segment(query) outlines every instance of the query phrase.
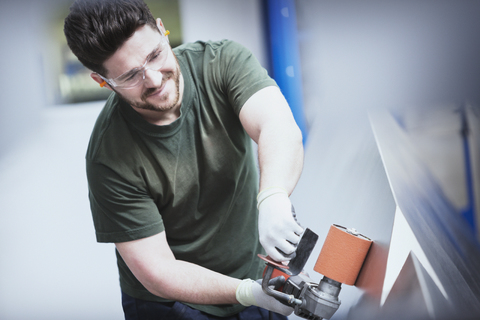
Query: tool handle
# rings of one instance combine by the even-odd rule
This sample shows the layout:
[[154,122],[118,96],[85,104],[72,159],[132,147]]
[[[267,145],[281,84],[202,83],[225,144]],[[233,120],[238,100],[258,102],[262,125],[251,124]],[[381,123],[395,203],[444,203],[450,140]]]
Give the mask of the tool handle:
[[[303,301],[296,299],[293,295],[289,295],[285,293],[275,290],[269,287],[273,284],[271,281],[271,277],[273,273],[274,267],[268,263],[266,269],[265,274],[262,280],[262,288],[264,292],[284,304],[293,307],[295,307],[296,304],[301,305]],[[283,278],[283,283],[285,280]]]

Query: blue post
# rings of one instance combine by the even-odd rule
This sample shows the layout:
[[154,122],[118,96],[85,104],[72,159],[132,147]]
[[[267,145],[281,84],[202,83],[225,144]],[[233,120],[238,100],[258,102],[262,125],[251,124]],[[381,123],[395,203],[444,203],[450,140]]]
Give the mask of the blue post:
[[468,142],[470,133],[467,119],[466,108],[465,102],[459,110],[460,114],[462,127],[461,128],[461,134],[463,142],[463,146],[465,163],[465,172],[467,191],[468,205],[462,211],[462,215],[467,222],[473,233],[478,237],[478,233],[475,208],[476,206],[475,201],[473,179],[473,174],[469,144]]
[[303,108],[303,98],[298,40],[297,29],[296,13],[294,0],[266,0],[266,11],[268,23],[268,35],[270,48],[271,70],[273,78],[275,79],[291,108],[294,117],[303,135],[303,141],[305,144],[307,137],[307,128]]

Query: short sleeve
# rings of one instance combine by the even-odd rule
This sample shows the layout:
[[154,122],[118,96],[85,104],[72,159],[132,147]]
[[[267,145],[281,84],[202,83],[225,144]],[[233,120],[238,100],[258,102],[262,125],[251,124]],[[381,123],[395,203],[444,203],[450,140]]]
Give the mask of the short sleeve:
[[263,68],[255,56],[247,48],[240,44],[232,41],[227,41],[221,51],[221,62],[224,66],[219,70],[222,70],[222,77],[228,90],[226,90],[230,103],[232,104],[237,115],[239,114],[242,107],[249,98],[258,91],[269,86],[277,86],[276,82],[269,76],[267,70]]
[[96,235],[97,242],[125,242],[139,239],[154,235],[164,231],[164,227],[162,218],[154,201],[146,192],[131,184],[110,168],[102,164],[92,162],[87,160],[87,173],[90,203]]

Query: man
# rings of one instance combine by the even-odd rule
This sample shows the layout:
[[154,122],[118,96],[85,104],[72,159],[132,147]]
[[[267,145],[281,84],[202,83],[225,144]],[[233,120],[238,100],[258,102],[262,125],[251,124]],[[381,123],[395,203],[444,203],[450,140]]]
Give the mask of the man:
[[[142,0],[77,0],[71,7],[64,28],[69,47],[82,63],[91,70],[93,80],[113,91],[95,124],[86,157],[89,194],[97,241],[115,243],[124,311],[127,319],[167,318],[171,316],[183,319],[206,319],[220,317],[227,319],[265,319],[269,316],[265,309],[287,315],[294,311],[265,294],[256,280],[260,278],[265,264],[256,255],[263,252],[260,242],[267,254],[277,261],[288,261],[303,230],[293,219],[289,197],[300,176],[303,160],[302,138],[287,104],[275,83],[248,50],[232,41],[202,42],[182,45],[172,50],[168,42],[167,33],[160,19],[155,20]],[[258,144],[260,180],[257,173],[250,138]],[[278,319],[286,318],[275,313]]]

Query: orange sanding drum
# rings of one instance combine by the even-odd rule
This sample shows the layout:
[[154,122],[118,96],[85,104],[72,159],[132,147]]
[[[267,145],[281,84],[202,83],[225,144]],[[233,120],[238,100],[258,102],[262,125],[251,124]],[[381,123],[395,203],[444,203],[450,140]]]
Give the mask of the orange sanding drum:
[[349,285],[354,285],[372,242],[370,239],[355,232],[352,233],[345,228],[337,225],[332,225],[327,236],[314,268],[315,271],[335,281]]

